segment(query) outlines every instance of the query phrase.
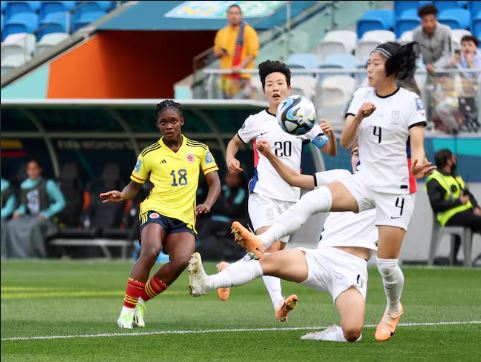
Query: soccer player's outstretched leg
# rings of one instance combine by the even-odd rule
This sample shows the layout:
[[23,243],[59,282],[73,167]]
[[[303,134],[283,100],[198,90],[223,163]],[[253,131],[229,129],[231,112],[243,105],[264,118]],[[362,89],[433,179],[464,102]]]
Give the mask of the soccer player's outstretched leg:
[[[103,202],[119,202],[135,198],[143,184],[149,179],[154,185],[153,190],[140,206],[141,251],[138,259],[134,265],[128,279],[123,305],[118,321],[119,328],[145,327],[144,315],[146,310],[145,303],[167,289],[177,278],[187,266],[190,258],[195,249],[195,215],[209,212],[220,192],[220,181],[217,172],[218,168],[212,155],[206,145],[190,139],[182,135],[181,128],[184,123],[181,105],[171,100],[165,100],[156,106],[156,124],[163,136],[156,142],[142,151],[139,155],[131,177],[131,182],[121,191],[114,190],[99,194]],[[200,170],[202,170],[209,186],[208,194],[205,201],[194,208]],[[150,270],[154,265],[161,250],[169,254],[169,262],[165,264],[149,279]]]
[[300,228],[314,212],[345,211],[361,212],[365,210],[376,208],[376,224],[379,233],[378,266],[382,279],[387,301],[386,310],[376,330],[375,337],[378,341],[389,340],[394,333],[404,310],[400,301],[404,282],[404,278],[398,263],[402,242],[414,208],[415,178],[423,178],[435,169],[425,157],[424,144],[424,128],[426,124],[425,114],[421,99],[414,93],[398,86],[396,81],[411,78],[415,70],[416,55],[413,49],[414,43],[402,45],[392,42],[379,44],[371,53],[367,65],[369,87],[361,88],[356,91],[346,113],[346,123],[341,135],[340,144],[348,149],[358,142],[362,163],[358,172],[353,175],[314,190],[304,195],[297,204],[278,217],[268,230],[257,236],[258,241],[244,234],[242,238],[268,245]]

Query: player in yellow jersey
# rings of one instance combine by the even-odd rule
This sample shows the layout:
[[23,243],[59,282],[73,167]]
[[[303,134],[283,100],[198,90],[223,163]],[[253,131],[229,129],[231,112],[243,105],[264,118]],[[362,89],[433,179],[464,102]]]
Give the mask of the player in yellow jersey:
[[[170,284],[174,282],[186,267],[195,248],[195,218],[197,214],[209,212],[220,192],[220,184],[217,165],[207,146],[182,135],[181,130],[184,121],[180,104],[169,99],[157,104],[156,113],[156,123],[162,134],[162,138],[141,152],[131,175],[131,182],[121,191],[113,190],[99,195],[104,202],[116,202],[132,199],[137,195],[143,183],[149,180],[155,186],[150,194],[141,204],[140,213],[141,229],[141,249],[139,258],[133,267],[129,277],[123,306],[118,321],[119,327],[131,329],[135,326],[144,327],[145,302],[164,291]],[[201,169],[210,187],[205,202],[196,206],[196,194]],[[149,279],[150,272],[162,248],[169,256],[169,262],[165,264]]]

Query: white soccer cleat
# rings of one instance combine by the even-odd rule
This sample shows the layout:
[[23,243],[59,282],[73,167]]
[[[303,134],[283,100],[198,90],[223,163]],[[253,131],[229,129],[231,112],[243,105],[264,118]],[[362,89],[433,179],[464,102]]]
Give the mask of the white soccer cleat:
[[132,308],[123,308],[117,322],[119,327],[123,329],[132,329],[134,324],[134,309]]
[[146,308],[146,304],[144,303],[138,303],[135,308],[134,315],[134,325],[141,328],[145,327],[144,315],[145,313]]
[[[340,327],[336,325],[333,325],[323,330],[318,332],[314,332],[306,334],[301,337],[302,340],[320,340],[325,341],[340,342],[338,335]],[[362,338],[362,334],[360,337],[354,342],[359,342]]]
[[189,284],[190,294],[195,297],[207,294],[208,291],[206,282],[207,276],[202,264],[201,255],[197,252],[192,255],[192,256],[189,262],[188,268],[189,274]]

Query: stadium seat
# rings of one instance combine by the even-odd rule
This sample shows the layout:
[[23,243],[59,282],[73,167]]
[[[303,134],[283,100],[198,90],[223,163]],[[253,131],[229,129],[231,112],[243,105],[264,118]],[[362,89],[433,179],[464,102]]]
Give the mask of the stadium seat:
[[52,15],[55,19],[57,16],[55,14],[68,12],[74,9],[76,5],[76,1],[42,1],[39,11],[39,15],[41,20],[48,19]]
[[332,123],[333,127],[339,129],[343,127],[344,119],[344,114],[347,104],[351,98],[357,83],[355,79],[346,75],[331,75],[324,77],[321,83],[318,102],[316,102],[323,118],[327,119]]
[[468,1],[468,10],[470,11],[472,19],[476,18],[477,16],[481,14],[481,2],[479,1]]
[[451,37],[454,49],[460,49],[461,45],[461,38],[466,35],[471,35],[471,33],[469,30],[461,29],[453,29],[451,33]]
[[311,76],[297,75],[292,75],[291,80],[292,94],[297,95],[301,95],[305,96],[315,102],[315,97],[317,93],[316,88],[317,82],[315,78]]
[[37,55],[49,49],[58,44],[69,37],[69,35],[65,33],[50,33],[45,35],[44,35],[37,44],[35,51],[35,55]]
[[322,63],[320,67],[325,69],[326,68],[337,68],[350,69],[354,69],[356,68],[358,63],[355,57],[351,54],[335,54],[328,56],[324,62]]
[[468,267],[472,267],[472,233],[470,228],[467,228],[455,226],[447,226],[441,227],[433,215],[433,224],[428,259],[428,265],[433,265],[435,255],[438,246],[444,235],[449,235],[451,244],[450,249],[450,265],[454,264],[455,257],[454,252],[455,236],[457,235],[460,239],[463,246],[464,256],[464,266]]
[[465,9],[455,8],[457,9],[446,9],[440,12],[438,17],[438,21],[443,24],[448,26],[452,29],[465,29],[469,28],[470,22],[470,12]]
[[413,32],[412,30],[408,30],[408,31],[403,32],[400,37],[398,41],[399,41],[399,43],[404,45],[405,44],[410,42],[413,41]]
[[475,17],[473,17],[471,25],[471,30],[474,36],[475,36],[479,39],[481,39],[481,12],[478,12]]
[[417,27],[420,23],[420,19],[417,14],[417,9],[410,9],[405,11],[404,11],[402,15],[396,20],[396,34],[399,38],[401,36],[400,35],[406,31],[411,30],[412,30]]
[[467,4],[467,1],[433,1],[434,4],[440,12],[444,11],[444,10],[448,9],[465,8]]
[[309,53],[294,53],[289,56],[287,60],[287,64],[290,68],[305,69],[315,69],[319,68],[319,61],[316,55]]
[[73,19],[73,31],[76,31],[88,25],[104,16],[107,13],[104,11],[93,11],[89,12],[75,13]]
[[105,12],[110,10],[114,8],[115,6],[115,2],[113,1],[76,1],[77,9],[77,11],[85,11],[89,12],[94,11],[103,11]]
[[386,30],[371,30],[373,31],[368,31],[364,33],[363,38],[362,36],[361,41],[378,41],[381,43],[393,41],[395,41],[396,37],[394,33],[392,31]]
[[367,61],[371,52],[381,43],[380,41],[372,40],[363,40],[358,43],[356,50],[356,57],[358,61],[359,64],[365,64]]
[[13,16],[17,14],[28,13],[36,13],[40,6],[41,1],[2,1],[2,3],[6,3],[5,11],[5,15],[8,20]]
[[54,33],[70,33],[70,23],[71,15],[67,12],[62,13],[53,13],[49,14],[46,18],[41,20],[39,26],[37,35],[39,39],[47,34]]
[[18,47],[22,48],[22,52],[26,54],[31,55],[36,47],[36,40],[34,34],[22,33],[12,34],[7,36],[2,44],[2,58],[3,56],[3,49],[12,46]]
[[357,23],[357,32],[358,38],[362,38],[363,34],[368,31],[373,30],[392,30],[394,27],[394,14],[393,10],[388,10],[384,9],[382,10],[369,10],[364,13]]
[[354,31],[346,30],[338,30],[327,32],[323,39],[318,45],[316,51],[321,62],[329,55],[340,53],[353,53],[355,49],[357,42],[357,35]]
[[37,30],[38,26],[38,16],[33,13],[22,13],[11,16],[13,17],[6,20],[5,29],[5,37],[11,34],[20,33],[33,33]]
[[432,3],[431,1],[394,1],[394,11],[396,19],[400,18],[403,13],[408,10],[412,10],[413,9],[417,11],[418,8],[426,5]]
[[9,54],[4,55],[4,47],[2,44],[2,57],[1,64],[2,70],[8,70],[16,68],[22,65],[27,61],[31,59],[31,57],[22,52],[23,48],[11,48]]

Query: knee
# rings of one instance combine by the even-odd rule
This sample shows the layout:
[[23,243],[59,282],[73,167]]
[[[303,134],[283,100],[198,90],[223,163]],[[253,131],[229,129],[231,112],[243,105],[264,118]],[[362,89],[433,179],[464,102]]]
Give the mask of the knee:
[[140,256],[139,257],[139,261],[153,265],[156,261],[160,251],[153,248],[150,248],[146,250],[141,250]]
[[172,263],[174,267],[179,270],[183,270],[188,266],[191,255],[183,255],[182,256],[178,256],[171,260],[171,265]]
[[377,261],[377,268],[381,275],[385,276],[389,276],[396,272],[399,268],[398,263],[398,259],[386,259],[378,258]]
[[358,327],[348,327],[343,329],[342,328],[345,339],[349,342],[354,342],[358,340],[358,339],[362,334],[362,328]]

